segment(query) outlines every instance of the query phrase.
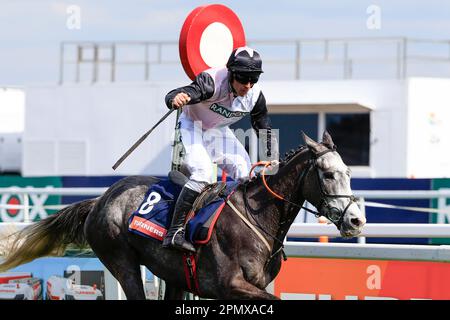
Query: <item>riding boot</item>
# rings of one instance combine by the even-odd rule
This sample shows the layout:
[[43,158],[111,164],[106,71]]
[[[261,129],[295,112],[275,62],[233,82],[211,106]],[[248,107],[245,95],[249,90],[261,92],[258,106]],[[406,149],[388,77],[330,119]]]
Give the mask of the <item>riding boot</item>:
[[184,250],[192,252],[196,251],[192,243],[191,243],[185,239],[185,221],[186,217],[199,193],[184,186],[181,192],[176,203],[172,220],[171,225],[163,241],[162,247],[174,248],[180,250]]

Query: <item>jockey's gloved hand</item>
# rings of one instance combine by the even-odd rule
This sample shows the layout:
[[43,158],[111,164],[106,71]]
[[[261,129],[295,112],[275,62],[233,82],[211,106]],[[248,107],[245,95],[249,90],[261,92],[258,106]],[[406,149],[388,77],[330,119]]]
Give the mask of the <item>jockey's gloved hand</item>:
[[270,162],[270,166],[274,167],[279,165],[280,161],[279,163],[279,160],[271,160]]
[[189,103],[189,102],[191,99],[189,95],[183,92],[179,92],[172,100],[172,106],[174,109],[178,109]]

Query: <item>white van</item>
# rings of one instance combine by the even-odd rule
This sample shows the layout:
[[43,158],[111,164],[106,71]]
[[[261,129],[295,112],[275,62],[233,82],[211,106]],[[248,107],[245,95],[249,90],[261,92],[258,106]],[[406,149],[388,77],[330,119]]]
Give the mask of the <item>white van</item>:
[[9,283],[10,280],[17,279],[28,278],[32,278],[32,273],[30,272],[11,272],[9,273],[0,273],[0,284],[7,283]]
[[0,299],[5,300],[42,300],[42,280],[38,278],[21,278],[17,279],[13,279],[6,283],[0,283]]
[[100,290],[96,286],[80,285],[74,284],[71,279],[61,277],[57,276],[52,276],[47,280],[46,289],[46,299],[49,300],[103,300],[103,296]]

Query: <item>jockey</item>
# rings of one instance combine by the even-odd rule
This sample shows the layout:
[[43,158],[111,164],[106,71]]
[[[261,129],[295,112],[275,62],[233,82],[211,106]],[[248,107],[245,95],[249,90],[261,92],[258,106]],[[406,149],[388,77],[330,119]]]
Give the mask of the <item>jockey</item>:
[[168,107],[177,109],[184,106],[178,123],[185,152],[185,157],[183,161],[190,173],[189,180],[183,188],[175,206],[172,222],[163,242],[163,247],[168,247],[195,252],[194,245],[185,239],[185,219],[199,193],[212,181],[213,171],[211,163],[216,162],[219,167],[224,170],[235,180],[243,179],[248,175],[251,165],[249,155],[228,126],[236,122],[246,115],[250,113],[252,126],[259,138],[259,129],[267,129],[267,157],[271,157],[271,124],[268,114],[265,98],[257,81],[262,71],[262,61],[258,52],[248,47],[241,47],[234,50],[228,60],[226,67],[209,69],[199,74],[191,84],[171,91],[166,95],[165,102]]

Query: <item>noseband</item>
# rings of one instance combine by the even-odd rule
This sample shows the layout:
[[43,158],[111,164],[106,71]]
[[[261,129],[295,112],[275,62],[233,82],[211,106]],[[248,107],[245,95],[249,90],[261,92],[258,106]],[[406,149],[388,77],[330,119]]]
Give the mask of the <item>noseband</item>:
[[[316,155],[311,159],[309,160],[309,164],[307,168],[302,175],[300,182],[300,188],[303,189],[302,187],[304,183],[304,178],[311,168],[315,169],[316,175],[320,189],[320,193],[321,199],[319,205],[315,207],[319,209],[319,213],[304,207],[301,207],[304,209],[315,214],[316,217],[320,216],[320,212],[323,212],[322,216],[325,216],[327,219],[336,224],[339,230],[343,222],[343,219],[348,209],[352,203],[356,203],[356,199],[354,195],[350,195],[330,194],[326,192],[322,181],[319,174],[319,169],[317,165],[317,159],[328,152],[332,152],[336,150],[334,145],[333,148],[324,151]],[[344,210],[338,208],[330,205],[329,198],[333,199],[342,198],[348,198],[349,200]],[[321,210],[322,207],[326,210]]]

